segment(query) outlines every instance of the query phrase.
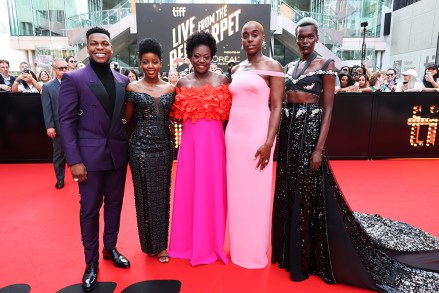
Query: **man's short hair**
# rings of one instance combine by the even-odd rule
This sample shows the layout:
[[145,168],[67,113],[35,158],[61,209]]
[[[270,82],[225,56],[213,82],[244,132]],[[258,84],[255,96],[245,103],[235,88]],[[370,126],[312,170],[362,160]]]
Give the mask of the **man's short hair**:
[[52,65],[52,67],[54,67],[54,63],[58,61],[64,61],[68,62],[64,59],[59,57],[55,57],[53,60]]
[[87,42],[89,37],[92,34],[99,33],[107,35],[110,39],[110,35],[109,31],[101,27],[93,27],[86,31],[86,36]]
[[9,67],[10,65],[9,61],[4,59],[0,59],[0,63],[6,63]]

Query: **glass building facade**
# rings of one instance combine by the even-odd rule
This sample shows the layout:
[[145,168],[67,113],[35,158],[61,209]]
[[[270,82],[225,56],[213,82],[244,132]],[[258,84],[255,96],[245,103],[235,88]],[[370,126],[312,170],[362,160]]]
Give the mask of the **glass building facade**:
[[366,32],[366,37],[380,37],[382,22],[381,24],[383,6],[388,7],[389,11],[392,7],[392,0],[331,0],[327,2],[331,10],[335,11],[337,17],[338,29],[343,32],[344,37],[353,38],[362,37],[362,31],[361,22],[368,22],[368,26]]
[[[343,38],[363,38],[364,29],[360,24],[367,21],[368,25],[365,32],[365,38],[379,38],[381,34],[383,7],[387,7],[389,12],[392,8],[392,0],[311,0],[307,1],[289,0],[284,0],[281,5],[287,5],[294,11],[292,20],[296,23],[303,17],[312,17],[318,22],[320,27],[319,36],[320,42],[322,43],[342,60],[361,60],[361,45],[356,48],[343,48]],[[375,60],[375,49],[369,47],[366,51],[366,60]],[[290,55],[285,55],[277,58],[287,63],[298,58]],[[282,52],[282,44],[276,42],[274,52]]]
[[[200,3],[207,4],[212,1],[204,0],[172,0],[164,1],[142,0],[7,0],[11,36],[35,36],[66,37],[69,30],[98,26],[109,27],[132,13],[132,9],[135,3]],[[369,25],[365,37],[379,37],[381,29],[381,18],[383,5],[391,7],[392,0],[276,0],[222,0],[215,3],[246,4],[271,4],[273,10],[279,12],[281,5],[289,5],[295,12],[292,21],[297,22],[301,17],[310,16],[316,19],[321,27],[320,41],[343,60],[354,58],[361,52],[361,48],[341,48],[343,38],[362,38],[361,22],[367,21]],[[44,59],[47,55],[58,56],[69,55],[80,51],[85,45],[84,40],[68,40],[73,45],[68,48],[52,48],[50,44],[36,48],[34,57]],[[115,59],[129,66],[136,66],[135,52],[136,48],[136,41],[126,45],[123,51],[115,52]],[[285,64],[297,58],[279,42],[275,40],[272,50],[273,56],[283,64]],[[373,56],[374,52],[369,47],[367,55]]]
[[100,1],[96,0],[7,0],[7,5],[9,17],[10,30],[11,36],[67,36],[66,23],[68,18],[83,12],[87,12],[91,9],[100,9]]
[[[96,23],[102,24],[107,20],[107,24],[112,24],[111,19],[115,17],[110,14],[110,10],[114,15],[114,10],[122,7],[119,0],[7,0],[7,3],[11,36],[67,36],[67,30],[72,27],[76,28],[82,25],[92,26]],[[83,15],[87,15],[92,19],[97,19],[88,23],[78,22],[74,22],[81,19]],[[130,4],[130,0],[126,0],[122,2]]]

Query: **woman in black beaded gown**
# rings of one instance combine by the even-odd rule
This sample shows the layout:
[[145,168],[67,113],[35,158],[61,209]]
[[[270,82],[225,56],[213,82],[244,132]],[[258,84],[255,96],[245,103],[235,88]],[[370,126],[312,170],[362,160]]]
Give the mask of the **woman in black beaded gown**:
[[144,39],[139,44],[140,65],[145,74],[144,78],[127,86],[126,103],[126,119],[130,120],[134,114],[137,124],[130,140],[129,157],[129,163],[132,173],[138,229],[141,247],[142,251],[151,256],[157,256],[160,262],[165,263],[169,261],[167,250],[169,223],[171,176],[173,160],[173,146],[170,129],[169,113],[174,102],[175,87],[158,78],[162,65],[161,56],[162,52],[160,44],[155,39]]
[[[279,133],[277,170],[272,226],[272,262],[290,272],[290,280],[301,281],[312,275],[320,276],[326,283],[344,283],[381,292],[439,292],[439,239],[409,225],[380,217],[352,212],[344,198],[330,168],[323,148],[329,129],[334,97],[335,72],[332,60],[318,57],[314,50],[314,46],[318,39],[318,26],[315,20],[307,17],[297,23],[296,34],[297,44],[301,53],[301,58],[291,76],[288,75],[285,83],[287,99],[282,115]],[[323,110],[319,105],[319,97],[323,96]]]

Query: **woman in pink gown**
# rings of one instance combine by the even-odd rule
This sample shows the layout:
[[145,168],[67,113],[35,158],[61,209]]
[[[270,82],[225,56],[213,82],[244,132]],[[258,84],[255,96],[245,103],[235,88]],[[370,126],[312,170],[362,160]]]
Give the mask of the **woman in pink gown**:
[[242,44],[248,58],[232,69],[233,79],[230,89],[232,96],[232,106],[226,132],[227,166],[227,184],[230,250],[232,262],[246,268],[264,268],[268,263],[267,255],[270,231],[270,216],[272,193],[272,179],[274,142],[279,125],[282,102],[284,91],[284,77],[281,64],[262,54],[262,48],[264,41],[264,29],[259,23],[252,21],[245,24],[242,29]]
[[231,97],[228,87],[229,79],[224,75],[220,75],[209,71],[211,61],[216,52],[216,42],[212,35],[206,32],[197,32],[190,36],[186,42],[186,48],[187,54],[193,66],[194,72],[179,80],[172,115],[177,120],[183,120],[182,138],[178,156],[169,252],[170,257],[189,259],[192,265],[209,264],[219,259],[227,264],[228,260],[223,250],[225,234],[226,212],[226,164],[224,135],[222,122],[228,118],[231,102]]

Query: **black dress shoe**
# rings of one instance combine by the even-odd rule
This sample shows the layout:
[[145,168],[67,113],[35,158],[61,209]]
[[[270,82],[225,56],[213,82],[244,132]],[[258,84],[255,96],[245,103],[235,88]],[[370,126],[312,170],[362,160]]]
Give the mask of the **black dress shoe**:
[[91,263],[87,265],[82,279],[82,288],[86,291],[90,291],[95,287],[97,283],[98,269],[98,262],[91,262]]
[[62,180],[58,180],[55,186],[57,188],[55,189],[60,189],[64,187],[64,180],[60,179]]
[[114,265],[115,266],[121,268],[128,268],[130,267],[130,263],[128,259],[124,256],[118,252],[116,248],[112,249],[108,249],[104,248],[103,251],[103,258],[106,260],[112,260]]

